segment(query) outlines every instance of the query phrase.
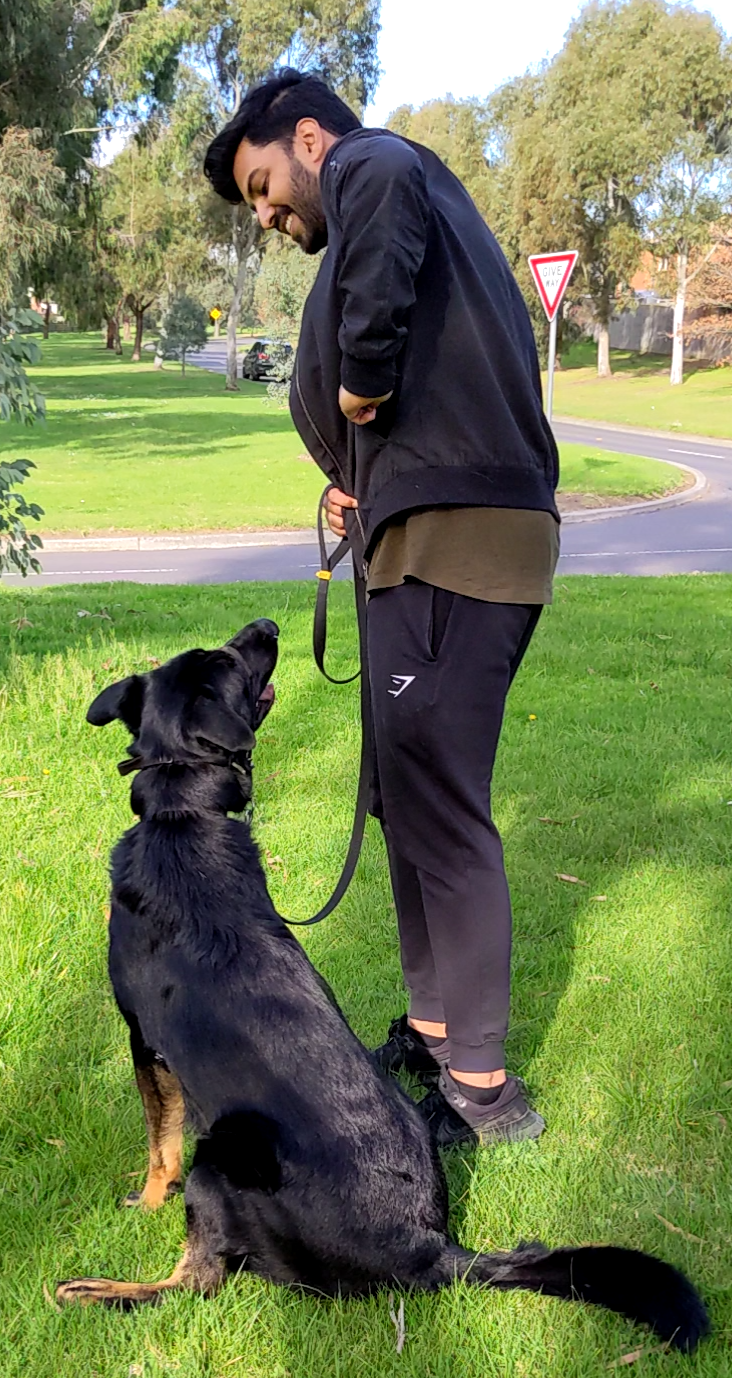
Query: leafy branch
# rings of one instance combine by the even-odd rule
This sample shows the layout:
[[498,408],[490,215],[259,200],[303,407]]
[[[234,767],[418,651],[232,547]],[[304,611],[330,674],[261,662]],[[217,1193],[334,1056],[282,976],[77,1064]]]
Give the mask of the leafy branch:
[[[43,325],[40,316],[30,310],[0,311],[0,421],[17,421],[29,426],[45,416],[45,401],[28,379],[24,365],[37,363],[41,355],[38,343],[21,332]],[[40,537],[26,529],[25,520],[39,520],[44,510],[35,503],[29,503],[17,489],[24,482],[35,465],[27,458],[0,463],[0,572],[19,572],[25,577],[31,571],[38,573],[41,567],[33,552],[43,547]]]

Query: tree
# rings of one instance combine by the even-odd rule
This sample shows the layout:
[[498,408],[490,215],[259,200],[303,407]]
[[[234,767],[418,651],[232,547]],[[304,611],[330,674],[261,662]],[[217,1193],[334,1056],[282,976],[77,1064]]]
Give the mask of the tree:
[[692,259],[687,280],[689,287],[687,306],[695,308],[702,313],[695,318],[693,329],[713,340],[721,350],[720,357],[732,363],[732,220],[725,225],[721,223],[713,227],[710,247],[705,251],[697,251],[696,260]]
[[[46,415],[44,400],[28,379],[24,365],[38,362],[41,353],[38,344],[22,332],[40,327],[41,318],[29,310],[7,311],[0,306],[0,422],[20,422],[29,426]],[[7,571],[19,572],[25,576],[31,569],[39,573],[40,567],[33,553],[43,543],[35,533],[29,533],[25,525],[25,519],[39,520],[44,511],[35,504],[27,502],[17,489],[25,480],[34,465],[27,459],[16,459],[9,462],[0,462],[0,573]]]
[[265,330],[275,336],[298,336],[304,302],[314,282],[320,263],[320,256],[306,256],[294,244],[279,237],[267,244],[256,283],[254,301],[258,316]]
[[158,179],[149,146],[142,140],[132,139],[112,163],[108,171],[104,202],[107,248],[110,269],[118,289],[115,294],[132,312],[135,322],[135,334],[132,361],[140,360],[145,312],[158,301],[165,279],[165,255],[172,228],[169,202],[164,188]]
[[[207,109],[201,125],[209,138],[230,118],[248,88],[284,61],[321,74],[354,106],[361,109],[373,92],[378,78],[377,47],[379,0],[261,0],[175,0],[142,12],[131,22],[119,56],[119,70],[124,73],[126,60],[132,74],[145,67],[140,57],[146,52],[155,55],[164,45],[169,55],[175,50],[170,36],[178,32],[178,53],[185,49],[187,64],[206,84]],[[236,336],[240,313],[253,262],[258,259],[261,232],[248,206],[229,207],[227,238],[234,272],[227,328],[227,390],[237,390]],[[137,90],[131,80],[130,92]]]
[[711,15],[659,5],[663,12],[658,28],[657,55],[668,94],[663,106],[663,155],[648,196],[646,217],[655,255],[672,261],[675,267],[675,297],[670,384],[683,383],[684,325],[688,292],[696,276],[703,268],[705,247],[709,244],[713,227],[732,206],[732,47]]
[[295,370],[296,360],[296,349],[286,350],[282,344],[276,344],[269,349],[270,359],[275,371],[267,386],[267,396],[280,409],[285,409],[288,405],[292,379]]
[[204,275],[210,258],[210,228],[208,209],[213,199],[200,171],[202,148],[188,145],[181,127],[181,113],[175,109],[170,116],[163,115],[151,120],[129,142],[102,175],[103,188],[101,226],[96,245],[115,286],[110,298],[126,305],[136,320],[132,360],[140,360],[145,313],[152,308],[164,307],[189,284]]
[[577,248],[581,260],[574,286],[583,286],[598,333],[598,376],[610,377],[609,324],[613,310],[630,296],[628,285],[643,252],[643,200],[662,157],[665,89],[665,79],[655,36],[666,11],[664,0],[610,0],[586,5],[568,31],[563,48],[550,65],[499,90],[490,102],[497,133],[496,146],[502,161],[503,219],[508,221],[515,254],[522,260],[531,252]]
[[[108,308],[108,273],[97,272],[95,234],[90,233],[90,214],[97,200],[92,152],[98,133],[120,115],[150,117],[171,95],[183,33],[180,16],[172,12],[161,19],[158,0],[0,0],[0,139],[15,127],[32,132],[36,149],[53,160],[62,179],[58,190],[62,235],[53,243],[38,243],[25,272],[36,293],[73,303],[85,324],[99,321],[101,297]],[[110,344],[116,341],[116,316],[110,316]],[[144,39],[154,29],[154,42]]]
[[449,95],[441,99],[430,101],[417,109],[408,105],[401,106],[389,116],[387,127],[396,133],[432,149],[463,183],[482,214],[489,220],[493,209],[495,177],[485,152],[492,130],[490,115],[486,103],[475,100],[456,100]]
[[59,191],[64,175],[55,165],[53,155],[38,147],[37,133],[17,127],[9,127],[0,138],[0,303],[7,302],[24,287],[22,276],[35,257],[50,252],[62,234]]
[[186,353],[199,351],[206,345],[208,313],[201,303],[187,295],[182,295],[173,300],[163,320],[160,348],[164,358],[180,358],[183,376],[185,374]]
[[[531,251],[578,248],[581,262],[572,286],[584,286],[598,336],[598,374],[610,376],[609,323],[614,309],[633,300],[629,284],[650,234],[657,252],[676,261],[683,278],[691,248],[709,237],[710,221],[719,217],[727,195],[725,167],[731,122],[730,52],[712,18],[662,0],[591,0],[570,27],[560,54],[540,71],[503,86],[488,102],[494,131],[489,150],[498,163],[497,229],[523,284],[524,257]],[[679,280],[677,316],[683,316],[683,283]]]

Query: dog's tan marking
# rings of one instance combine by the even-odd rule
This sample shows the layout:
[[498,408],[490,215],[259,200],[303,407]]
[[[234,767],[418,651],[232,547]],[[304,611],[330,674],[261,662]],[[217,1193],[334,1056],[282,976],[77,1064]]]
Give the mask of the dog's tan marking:
[[149,1156],[147,1179],[143,1191],[130,1193],[125,1199],[125,1205],[142,1207],[151,1210],[160,1207],[168,1197],[181,1190],[184,1110],[184,1105],[180,1084],[176,1076],[160,1063],[153,1063],[147,1066],[135,1067],[135,1074],[143,1105],[148,1138]]

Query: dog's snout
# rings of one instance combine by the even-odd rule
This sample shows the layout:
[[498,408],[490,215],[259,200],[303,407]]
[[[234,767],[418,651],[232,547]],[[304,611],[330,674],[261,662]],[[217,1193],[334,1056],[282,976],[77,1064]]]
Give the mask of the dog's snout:
[[279,627],[272,619],[260,618],[249,623],[226,643],[246,655],[250,651],[257,649],[261,652],[273,653],[276,659],[279,634]]

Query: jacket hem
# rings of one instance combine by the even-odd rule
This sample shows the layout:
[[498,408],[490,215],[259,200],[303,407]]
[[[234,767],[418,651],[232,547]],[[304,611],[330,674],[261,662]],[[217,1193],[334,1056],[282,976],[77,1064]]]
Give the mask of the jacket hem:
[[559,525],[561,520],[557,509],[552,485],[541,473],[523,468],[499,467],[493,471],[431,466],[398,475],[380,490],[373,506],[369,509],[365,543],[366,559],[370,557],[384,526],[397,516],[420,509],[457,506],[509,508],[548,511]]

